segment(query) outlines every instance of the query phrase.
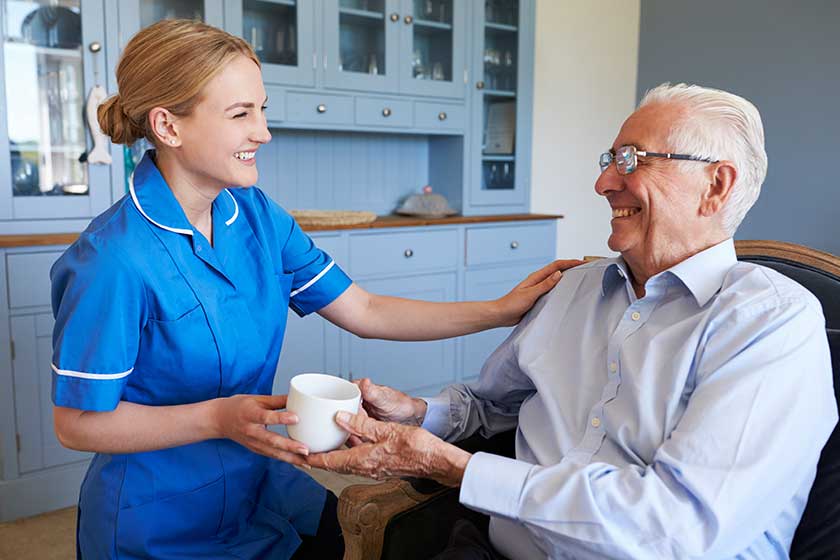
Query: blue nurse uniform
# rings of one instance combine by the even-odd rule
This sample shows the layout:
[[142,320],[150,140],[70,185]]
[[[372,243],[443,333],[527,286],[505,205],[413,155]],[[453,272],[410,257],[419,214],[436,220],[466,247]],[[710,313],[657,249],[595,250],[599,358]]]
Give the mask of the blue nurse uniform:
[[[270,394],[282,343],[289,306],[301,316],[318,310],[336,298],[352,283],[345,273],[302,232],[291,217],[257,188],[225,189],[212,204],[213,244],[191,226],[148,152],[136,169],[129,194],[96,219],[54,265],[51,272],[53,309],[56,319],[53,341],[53,401],[56,405],[92,411],[111,411],[122,401],[154,406],[192,403],[238,394]],[[86,558],[289,558],[301,542],[298,534],[315,534],[326,495],[324,489],[299,469],[252,452],[231,440],[219,439],[150,452],[95,455],[81,487],[77,536],[80,555]]]

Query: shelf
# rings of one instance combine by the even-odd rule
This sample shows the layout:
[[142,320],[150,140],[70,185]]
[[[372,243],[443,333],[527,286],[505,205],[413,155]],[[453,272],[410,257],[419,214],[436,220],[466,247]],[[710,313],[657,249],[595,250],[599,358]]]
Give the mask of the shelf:
[[423,28],[430,30],[435,30],[439,31],[444,30],[451,31],[453,28],[452,24],[444,23],[428,20],[421,20],[417,19],[413,21],[416,27]]
[[515,162],[515,155],[513,154],[509,155],[493,154],[494,155],[486,154],[482,154],[482,161],[489,162]]
[[350,8],[340,8],[339,13],[341,15],[345,15],[364,20],[382,21],[385,17],[384,13]]
[[28,48],[33,50],[36,54],[67,58],[81,59],[82,55],[80,47],[73,48],[47,47],[41,46],[33,43],[7,38],[5,42],[9,45],[13,45],[20,48]]
[[259,2],[264,3],[276,4],[289,7],[296,7],[298,3],[294,0],[258,0]]
[[488,89],[483,91],[485,96],[503,98],[516,98],[516,91],[494,90],[490,90]]
[[489,30],[504,32],[516,33],[518,30],[517,26],[496,23],[486,22],[484,27]]

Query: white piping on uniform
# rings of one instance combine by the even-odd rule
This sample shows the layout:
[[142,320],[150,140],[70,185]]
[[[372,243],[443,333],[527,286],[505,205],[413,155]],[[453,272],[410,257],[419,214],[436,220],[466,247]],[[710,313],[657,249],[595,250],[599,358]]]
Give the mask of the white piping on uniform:
[[290,298],[295,296],[302,292],[310,287],[326,274],[334,265],[334,261],[331,261],[321,272],[301,287],[295,290],[290,293]]
[[58,368],[53,364],[50,364],[54,372],[59,375],[80,378],[87,379],[106,380],[119,379],[128,376],[133,371],[133,367],[124,372],[111,374],[103,374],[80,372],[69,370],[62,370]]
[[130,194],[135,205],[142,215],[153,224],[163,229],[174,232],[192,236],[194,231],[186,229],[169,227],[161,224],[152,219],[142,208],[137,198],[134,187],[133,180],[134,173],[132,173],[129,178],[129,188]]
[[225,222],[226,225],[229,226],[237,219],[239,211],[238,204],[233,196],[228,189],[224,189],[231,198],[233,202],[235,207],[235,211],[232,217]]

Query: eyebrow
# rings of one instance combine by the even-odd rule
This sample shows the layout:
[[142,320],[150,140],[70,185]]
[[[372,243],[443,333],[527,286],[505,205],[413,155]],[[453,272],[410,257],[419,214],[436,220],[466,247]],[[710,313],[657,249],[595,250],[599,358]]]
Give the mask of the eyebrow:
[[[226,112],[238,107],[247,108],[253,108],[254,104],[251,102],[238,102],[231,105],[224,110]],[[264,105],[269,101],[267,96],[262,104]]]

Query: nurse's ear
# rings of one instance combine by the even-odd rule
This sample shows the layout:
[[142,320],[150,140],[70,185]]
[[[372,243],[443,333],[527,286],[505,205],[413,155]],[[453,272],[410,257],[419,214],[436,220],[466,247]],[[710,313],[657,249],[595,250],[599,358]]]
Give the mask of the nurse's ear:
[[159,146],[178,147],[181,143],[181,139],[178,133],[177,118],[169,111],[162,107],[156,107],[151,109],[148,116],[151,130]]

